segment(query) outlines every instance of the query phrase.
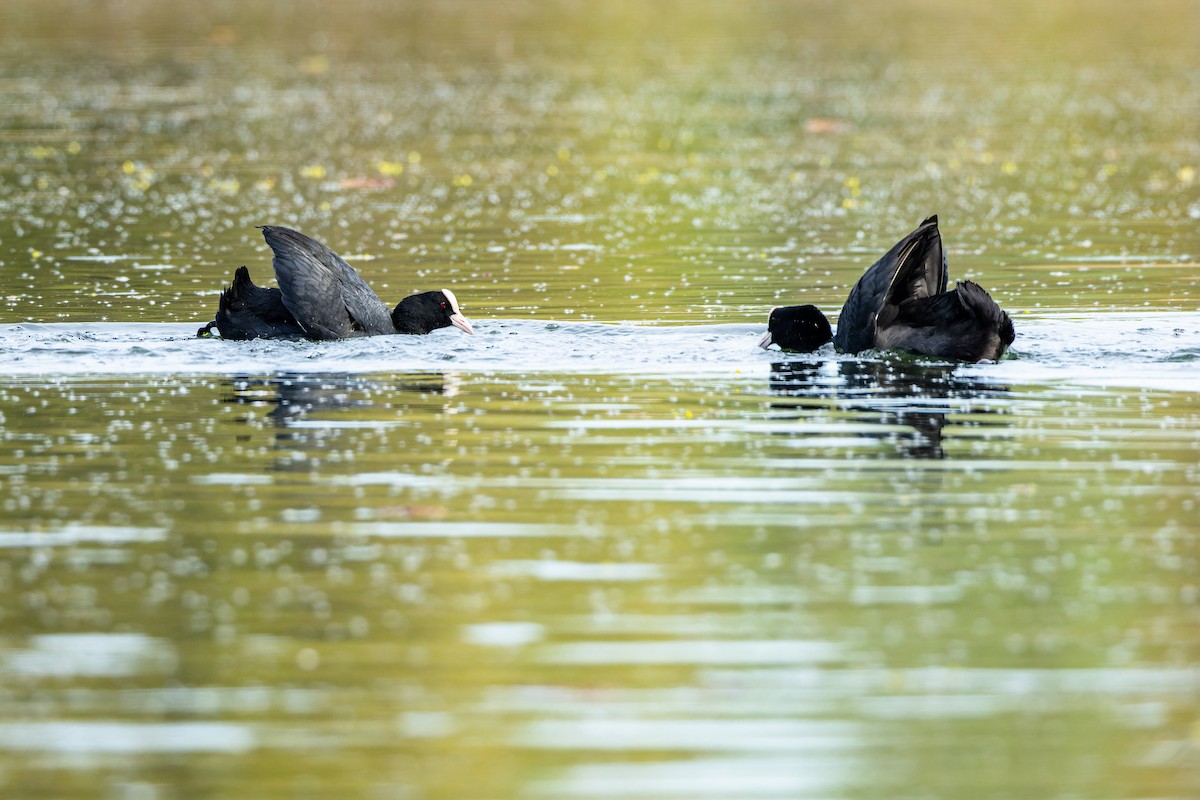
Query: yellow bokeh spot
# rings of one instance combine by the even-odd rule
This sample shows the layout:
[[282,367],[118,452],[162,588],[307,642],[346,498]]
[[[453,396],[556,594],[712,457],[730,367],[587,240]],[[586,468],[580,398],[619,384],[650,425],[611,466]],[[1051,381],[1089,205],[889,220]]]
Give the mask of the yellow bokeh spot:
[[407,161],[409,165],[417,165],[421,163],[421,154],[417,151],[410,151],[407,155]]
[[319,205],[319,210],[325,212],[330,211],[332,207],[330,201],[322,201]]
[[556,154],[558,159],[561,161],[568,161],[571,157],[571,152],[568,148],[564,146],[559,148]]
[[1178,170],[1176,175],[1178,180],[1182,183],[1188,185],[1192,184],[1196,178],[1196,170],[1191,166],[1183,166]]
[[388,177],[398,177],[404,172],[404,166],[401,162],[395,161],[380,160],[376,164],[376,168],[381,175]]
[[604,181],[608,178],[608,173],[604,170],[597,170],[593,175],[593,180],[599,183]]
[[43,255],[42,251],[34,249],[30,251],[31,257],[35,259],[40,259]]
[[305,74],[312,75],[319,75],[328,71],[330,64],[328,57],[324,55],[315,55],[304,59],[301,63],[301,69]]
[[660,174],[658,169],[654,167],[650,167],[649,169],[637,176],[637,182],[640,184],[647,184],[656,179]]
[[858,200],[854,198],[844,198],[841,204],[842,208],[847,210],[851,210],[857,208],[859,204]]
[[68,144],[66,148],[68,153],[75,155],[79,154],[82,150],[82,146],[78,141],[73,141]]
[[558,166],[551,164],[546,167],[546,174],[551,177],[556,176],[559,172]]
[[324,166],[319,164],[305,166],[301,168],[300,173],[302,177],[312,179],[320,179],[326,177],[328,173]]
[[1004,174],[1008,175],[1012,175],[1016,173],[1018,169],[1017,165],[1012,159],[1004,162],[1001,169]]
[[259,191],[270,191],[276,186],[276,179],[273,177],[267,177],[256,181],[255,186]]
[[126,175],[130,175],[134,174],[137,170],[137,165],[132,161],[126,160],[122,165],[122,172]]
[[227,178],[225,179],[215,179],[210,181],[209,185],[212,190],[228,195],[236,195],[240,189],[240,182],[235,178]]
[[469,187],[473,182],[472,176],[468,174],[461,174],[456,177],[453,182],[455,186],[464,187]]

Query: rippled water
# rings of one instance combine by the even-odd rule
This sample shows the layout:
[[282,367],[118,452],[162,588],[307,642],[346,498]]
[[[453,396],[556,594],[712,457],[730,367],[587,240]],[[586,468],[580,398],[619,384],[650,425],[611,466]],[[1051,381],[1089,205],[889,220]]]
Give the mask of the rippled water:
[[[1194,3],[957,3],[443,2],[81,3],[51,0],[0,5],[0,796],[7,798],[397,797],[402,798],[1180,798],[1200,795],[1200,525],[1200,246]],[[755,347],[770,306],[805,299],[834,313],[861,270],[928,213],[940,214],[953,278],[978,278],[1013,315],[1019,338],[1000,364],[956,365],[892,354],[789,356]],[[414,290],[452,286],[478,330],[331,342],[229,342],[194,337],[238,264],[267,283],[270,260],[254,224],[295,225],[345,254],[387,301]]]
[[[67,324],[20,323],[0,326],[0,367],[9,375],[69,377],[115,375],[242,374],[275,371],[305,375],[410,371],[470,371],[664,374],[746,373],[758,377],[782,363],[806,363],[833,371],[855,364],[915,363],[909,356],[876,352],[854,358],[836,353],[831,344],[809,356],[757,348],[765,324],[646,326],[494,319],[478,322],[476,336],[468,338],[450,327],[425,337],[393,336],[322,342],[260,340],[243,342],[198,337],[190,325],[117,323]],[[1185,391],[1200,390],[1200,315],[1173,312],[1026,317],[1018,322],[1019,338],[1000,364],[944,365],[945,370],[991,382],[1041,382],[1146,387]]]
[[468,370],[640,372],[718,370],[764,367],[780,353],[769,354],[756,346],[766,325],[713,325],[678,327],[642,327],[587,323],[497,319],[478,322],[474,338],[449,327],[424,337],[399,336],[366,338],[323,343],[261,340],[248,343],[196,338],[195,326],[110,324],[19,324],[0,328],[0,342],[10,342],[11,362],[4,365],[14,373],[86,374],[91,373],[243,373],[272,369],[290,371],[301,365],[306,373],[464,369]]
[[721,376],[466,372],[344,375],[97,377],[9,383],[2,398],[7,528],[0,533],[6,637],[0,660],[7,720],[0,728],[9,784],[24,794],[53,778],[57,793],[91,794],[86,781],[225,794],[426,792],[446,796],[807,796],[902,793],[931,782],[935,793],[1101,791],[1149,779],[1190,786],[1189,732],[1199,679],[1189,627],[1198,600],[1192,567],[1200,412],[1194,393],[1004,384],[937,365],[824,360]]

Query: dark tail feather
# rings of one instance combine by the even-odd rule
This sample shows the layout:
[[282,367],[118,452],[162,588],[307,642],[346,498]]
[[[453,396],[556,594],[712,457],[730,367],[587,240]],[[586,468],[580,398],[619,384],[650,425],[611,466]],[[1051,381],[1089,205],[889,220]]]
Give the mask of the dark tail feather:
[[225,289],[219,297],[218,310],[213,322],[197,335],[210,335],[211,327],[216,327],[223,338],[245,338],[237,334],[237,327],[232,320],[242,312],[246,310],[247,304],[259,289],[252,281],[246,266],[241,266],[235,270],[234,278],[230,286]]
[[242,266],[236,269],[232,284],[222,293],[220,304],[223,309],[232,304],[245,301],[248,296],[259,288],[252,281],[246,266]]
[[202,338],[211,337],[214,327],[225,337],[225,332],[221,331],[222,322],[226,321],[231,310],[243,303],[249,294],[258,288],[253,284],[246,266],[242,266],[236,269],[232,284],[223,291],[219,298],[217,315],[213,321],[207,323],[197,331],[197,337]]
[[970,281],[962,281],[957,284],[955,293],[963,307],[971,316],[982,323],[984,329],[993,333],[997,338],[999,343],[994,354],[984,356],[998,360],[1015,339],[1015,329],[1010,318],[982,287]]
[[280,289],[256,286],[251,279],[247,268],[243,266],[236,270],[232,284],[221,293],[215,323],[223,338],[243,340],[261,338],[303,337],[305,332],[282,302]]
[[974,316],[987,322],[990,327],[995,330],[1006,348],[1015,340],[1015,330],[1011,319],[990,296],[988,292],[974,282],[965,280],[957,284],[956,293],[965,308]]

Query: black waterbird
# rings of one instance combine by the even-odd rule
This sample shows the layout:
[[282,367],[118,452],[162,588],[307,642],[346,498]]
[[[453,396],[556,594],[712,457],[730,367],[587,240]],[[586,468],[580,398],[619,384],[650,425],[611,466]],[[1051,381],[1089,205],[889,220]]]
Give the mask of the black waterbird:
[[775,343],[784,350],[812,352],[831,340],[839,351],[852,354],[868,349],[895,349],[960,361],[998,360],[1016,336],[1011,320],[981,287],[970,281],[957,282],[955,290],[947,291],[948,270],[936,216],[929,217],[867,270],[852,289],[840,313],[835,335],[823,313],[813,305],[777,307],[769,315],[768,328],[759,345],[765,348]]
[[233,282],[221,295],[216,318],[198,331],[198,336],[208,335],[214,326],[225,339],[298,338],[325,340],[391,334],[424,334],[451,325],[470,335],[474,333],[471,324],[461,312],[455,294],[448,289],[423,292],[403,299],[391,312],[354,269],[333,251],[308,236],[282,226],[262,226],[263,236],[274,253],[273,266],[279,288],[255,286],[245,265],[236,269]]

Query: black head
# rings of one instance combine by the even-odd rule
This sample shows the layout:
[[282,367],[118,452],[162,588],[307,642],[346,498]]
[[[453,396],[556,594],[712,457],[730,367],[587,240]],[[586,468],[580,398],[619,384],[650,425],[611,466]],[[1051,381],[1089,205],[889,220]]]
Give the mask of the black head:
[[781,349],[811,353],[832,340],[832,329],[825,315],[813,305],[778,307],[771,311],[768,322],[768,329],[759,344],[764,349],[776,343]]
[[399,334],[426,334],[436,329],[453,326],[470,335],[474,333],[471,323],[461,314],[455,294],[448,289],[425,292],[407,297],[396,306],[391,315],[393,324]]

